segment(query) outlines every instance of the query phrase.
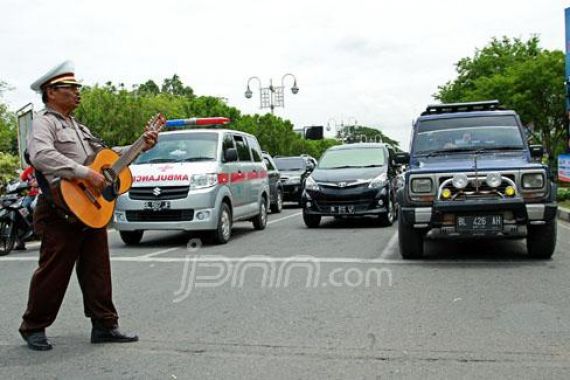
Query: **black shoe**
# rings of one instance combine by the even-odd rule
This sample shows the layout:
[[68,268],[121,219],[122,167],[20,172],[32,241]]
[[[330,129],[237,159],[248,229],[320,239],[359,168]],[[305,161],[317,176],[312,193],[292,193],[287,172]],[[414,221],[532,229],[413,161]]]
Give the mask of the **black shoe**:
[[120,332],[117,328],[111,329],[106,329],[99,327],[93,327],[91,334],[91,343],[125,343],[134,342],[138,341],[138,336],[133,334],[124,334]]
[[13,250],[17,251],[21,251],[26,250],[26,248],[25,244],[19,244],[15,246]]
[[51,350],[53,347],[48,340],[46,336],[44,330],[39,332],[35,332],[27,334],[20,332],[20,333],[25,342],[26,341],[29,348],[33,350],[40,351],[44,351]]

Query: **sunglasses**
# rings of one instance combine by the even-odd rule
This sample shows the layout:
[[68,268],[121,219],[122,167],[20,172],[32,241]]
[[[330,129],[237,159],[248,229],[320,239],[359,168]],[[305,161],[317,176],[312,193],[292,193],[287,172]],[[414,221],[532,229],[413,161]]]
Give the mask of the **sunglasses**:
[[56,89],[64,89],[77,90],[81,88],[82,86],[78,84],[63,84],[59,85],[55,85],[51,86],[51,88]]

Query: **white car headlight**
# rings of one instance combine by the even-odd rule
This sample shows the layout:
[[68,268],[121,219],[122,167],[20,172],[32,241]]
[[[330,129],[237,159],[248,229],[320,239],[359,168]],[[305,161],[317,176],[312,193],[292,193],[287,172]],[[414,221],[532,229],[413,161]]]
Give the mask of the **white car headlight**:
[[496,172],[491,172],[493,173],[488,173],[486,177],[486,184],[492,188],[496,188],[500,186],[502,182],[502,178],[501,174]]
[[381,174],[370,181],[369,188],[379,188],[383,187],[388,183],[387,174],[388,173],[383,173]]
[[462,189],[466,187],[469,181],[467,175],[463,174],[464,173],[454,174],[452,181],[452,185],[458,189]]
[[305,189],[308,190],[315,191],[319,191],[320,189],[318,185],[314,179],[310,176],[306,178],[305,185]]
[[525,189],[539,189],[543,187],[544,185],[544,175],[541,173],[526,173],[528,174],[523,174],[522,179],[522,187]]
[[216,173],[211,173],[207,174],[195,174],[191,176],[191,182],[190,186],[191,190],[200,189],[211,187],[217,185],[218,181],[218,177]]
[[432,186],[433,186],[431,178],[416,178],[412,180],[411,184],[411,188],[413,193],[430,193],[433,191]]

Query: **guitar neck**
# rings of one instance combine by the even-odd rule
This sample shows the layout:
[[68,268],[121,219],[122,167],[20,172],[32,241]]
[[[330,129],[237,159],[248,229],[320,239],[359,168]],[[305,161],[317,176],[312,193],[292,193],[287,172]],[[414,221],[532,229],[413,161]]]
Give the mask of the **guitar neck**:
[[120,158],[112,165],[112,169],[115,173],[119,173],[132,163],[144,149],[145,143],[143,136],[140,136],[129,148],[126,152],[122,154]]

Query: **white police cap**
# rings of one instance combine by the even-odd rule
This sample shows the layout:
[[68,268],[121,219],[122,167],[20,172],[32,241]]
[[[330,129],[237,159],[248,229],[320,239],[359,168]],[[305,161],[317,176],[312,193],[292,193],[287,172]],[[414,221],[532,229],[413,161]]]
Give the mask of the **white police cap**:
[[71,84],[81,86],[81,84],[75,79],[74,72],[74,65],[72,61],[68,60],[48,70],[49,71],[34,82],[30,86],[32,90],[40,93],[44,90],[46,86],[58,84]]

